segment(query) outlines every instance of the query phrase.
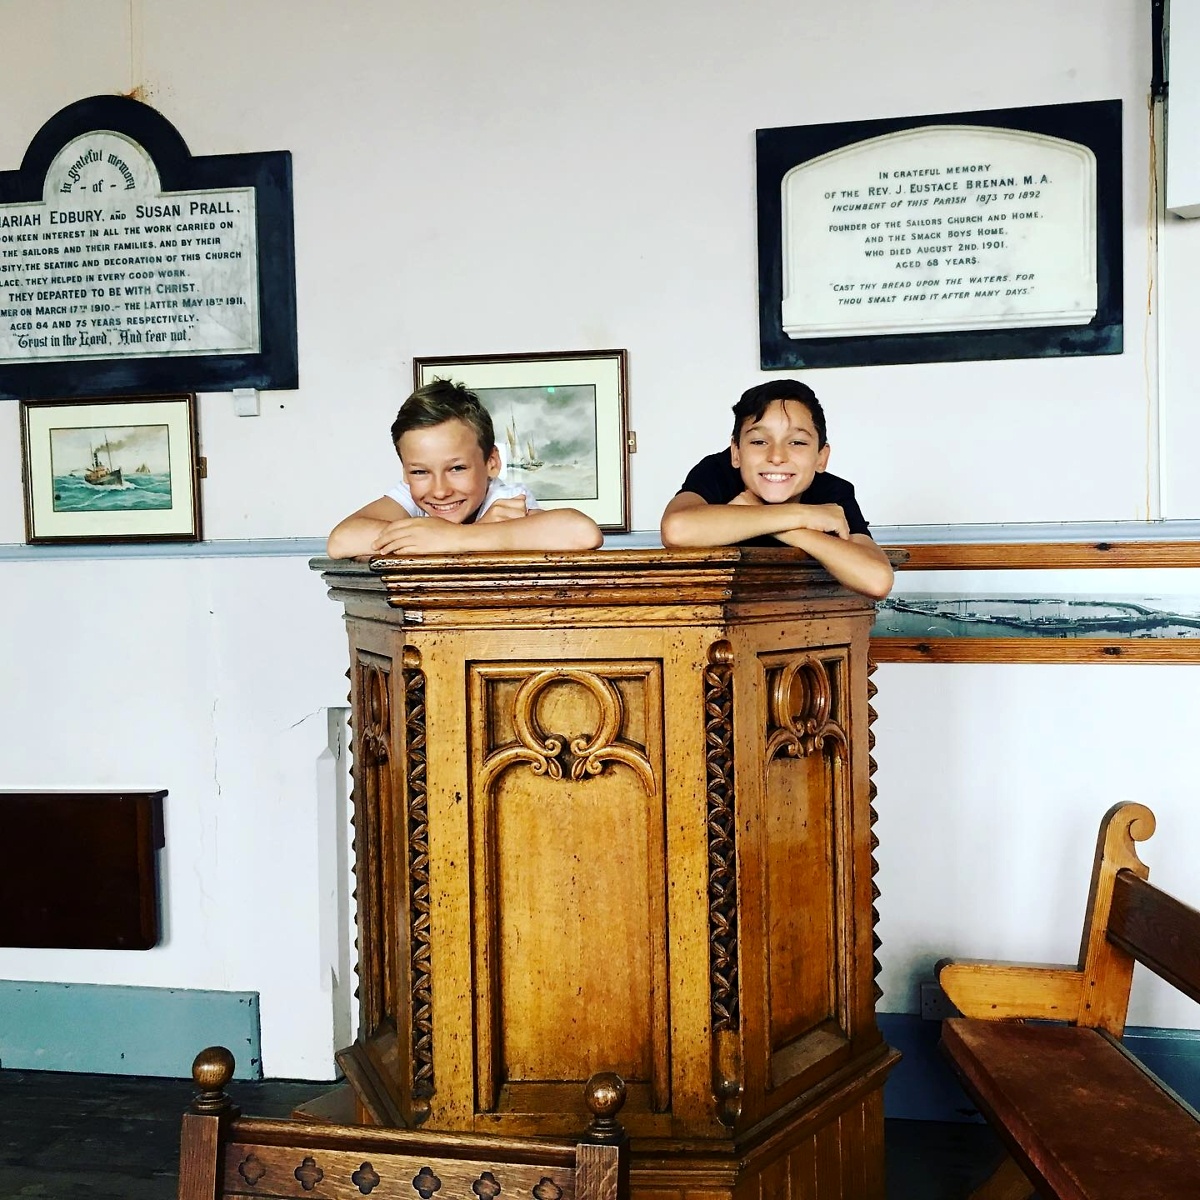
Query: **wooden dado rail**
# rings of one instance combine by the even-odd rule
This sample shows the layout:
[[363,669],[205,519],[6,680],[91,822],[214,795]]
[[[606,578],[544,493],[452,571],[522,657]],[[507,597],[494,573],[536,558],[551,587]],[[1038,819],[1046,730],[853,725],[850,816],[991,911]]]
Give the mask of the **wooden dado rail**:
[[1092,568],[1122,569],[1200,567],[1200,541],[1094,541],[1089,542],[971,543],[908,544],[884,548],[905,550],[908,560],[897,564],[897,570],[1087,569]]

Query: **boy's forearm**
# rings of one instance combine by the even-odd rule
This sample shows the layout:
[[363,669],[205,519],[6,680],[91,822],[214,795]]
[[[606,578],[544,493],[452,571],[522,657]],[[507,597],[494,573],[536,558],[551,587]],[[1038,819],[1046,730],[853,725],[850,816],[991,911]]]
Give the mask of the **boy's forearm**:
[[339,523],[327,538],[327,555],[332,558],[353,558],[372,554],[374,542],[388,522],[383,520],[359,516],[351,516]]
[[894,578],[893,569],[884,552],[866,535],[854,535],[849,539],[843,539],[807,529],[796,529],[776,535],[782,543],[804,550],[845,586],[875,599],[883,599],[890,591]]
[[465,548],[477,551],[561,551],[594,549],[602,544],[603,536],[597,525],[586,515],[574,509],[538,510],[521,517],[493,523],[487,522],[461,527],[467,543]]
[[737,505],[697,503],[665,514],[660,529],[664,547],[711,547],[731,545],[750,538],[781,533],[795,528],[800,518],[797,505]]

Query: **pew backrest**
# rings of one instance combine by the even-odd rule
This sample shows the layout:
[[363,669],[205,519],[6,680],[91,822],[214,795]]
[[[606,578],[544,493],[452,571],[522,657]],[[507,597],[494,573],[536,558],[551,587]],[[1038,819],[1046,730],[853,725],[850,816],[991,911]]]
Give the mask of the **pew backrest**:
[[510,1200],[625,1200],[627,1193],[627,1141],[615,1116],[624,1099],[624,1083],[612,1073],[592,1076],[584,1091],[593,1120],[579,1141],[318,1124],[306,1121],[242,1118],[223,1092],[234,1071],[230,1052],[216,1046],[198,1054],[193,1070],[200,1094],[182,1123],[178,1200],[244,1200],[248,1196],[293,1200],[357,1200],[373,1194],[384,1200]]

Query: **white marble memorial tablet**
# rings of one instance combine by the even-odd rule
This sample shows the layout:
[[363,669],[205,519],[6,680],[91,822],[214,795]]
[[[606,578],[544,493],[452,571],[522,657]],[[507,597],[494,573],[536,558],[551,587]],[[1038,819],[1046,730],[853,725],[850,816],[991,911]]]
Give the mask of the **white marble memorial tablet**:
[[825,338],[1088,324],[1097,313],[1097,208],[1096,157],[1089,147],[1041,134],[981,126],[939,125],[906,130],[858,142],[800,164],[787,172],[782,181],[782,327],[789,339]]
[[41,202],[0,205],[0,364],[81,360],[239,354],[256,354],[261,350],[256,202],[254,187],[163,193],[155,163],[136,141],[118,132],[99,130],[72,139],[56,156],[47,173]]

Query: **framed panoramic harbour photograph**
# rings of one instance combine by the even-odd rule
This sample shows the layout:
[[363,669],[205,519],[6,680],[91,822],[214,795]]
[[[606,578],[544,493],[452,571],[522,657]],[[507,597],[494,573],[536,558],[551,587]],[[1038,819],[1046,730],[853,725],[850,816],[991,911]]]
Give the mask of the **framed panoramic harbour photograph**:
[[194,394],[64,401],[30,400],[21,401],[22,469],[27,543],[198,541],[202,533],[198,482],[200,471]]
[[626,355],[624,349],[483,356],[425,357],[414,359],[414,383],[418,388],[436,379],[451,379],[475,392],[492,417],[505,480],[523,484],[544,508],[573,507],[589,515],[605,532],[628,532],[629,514]]

